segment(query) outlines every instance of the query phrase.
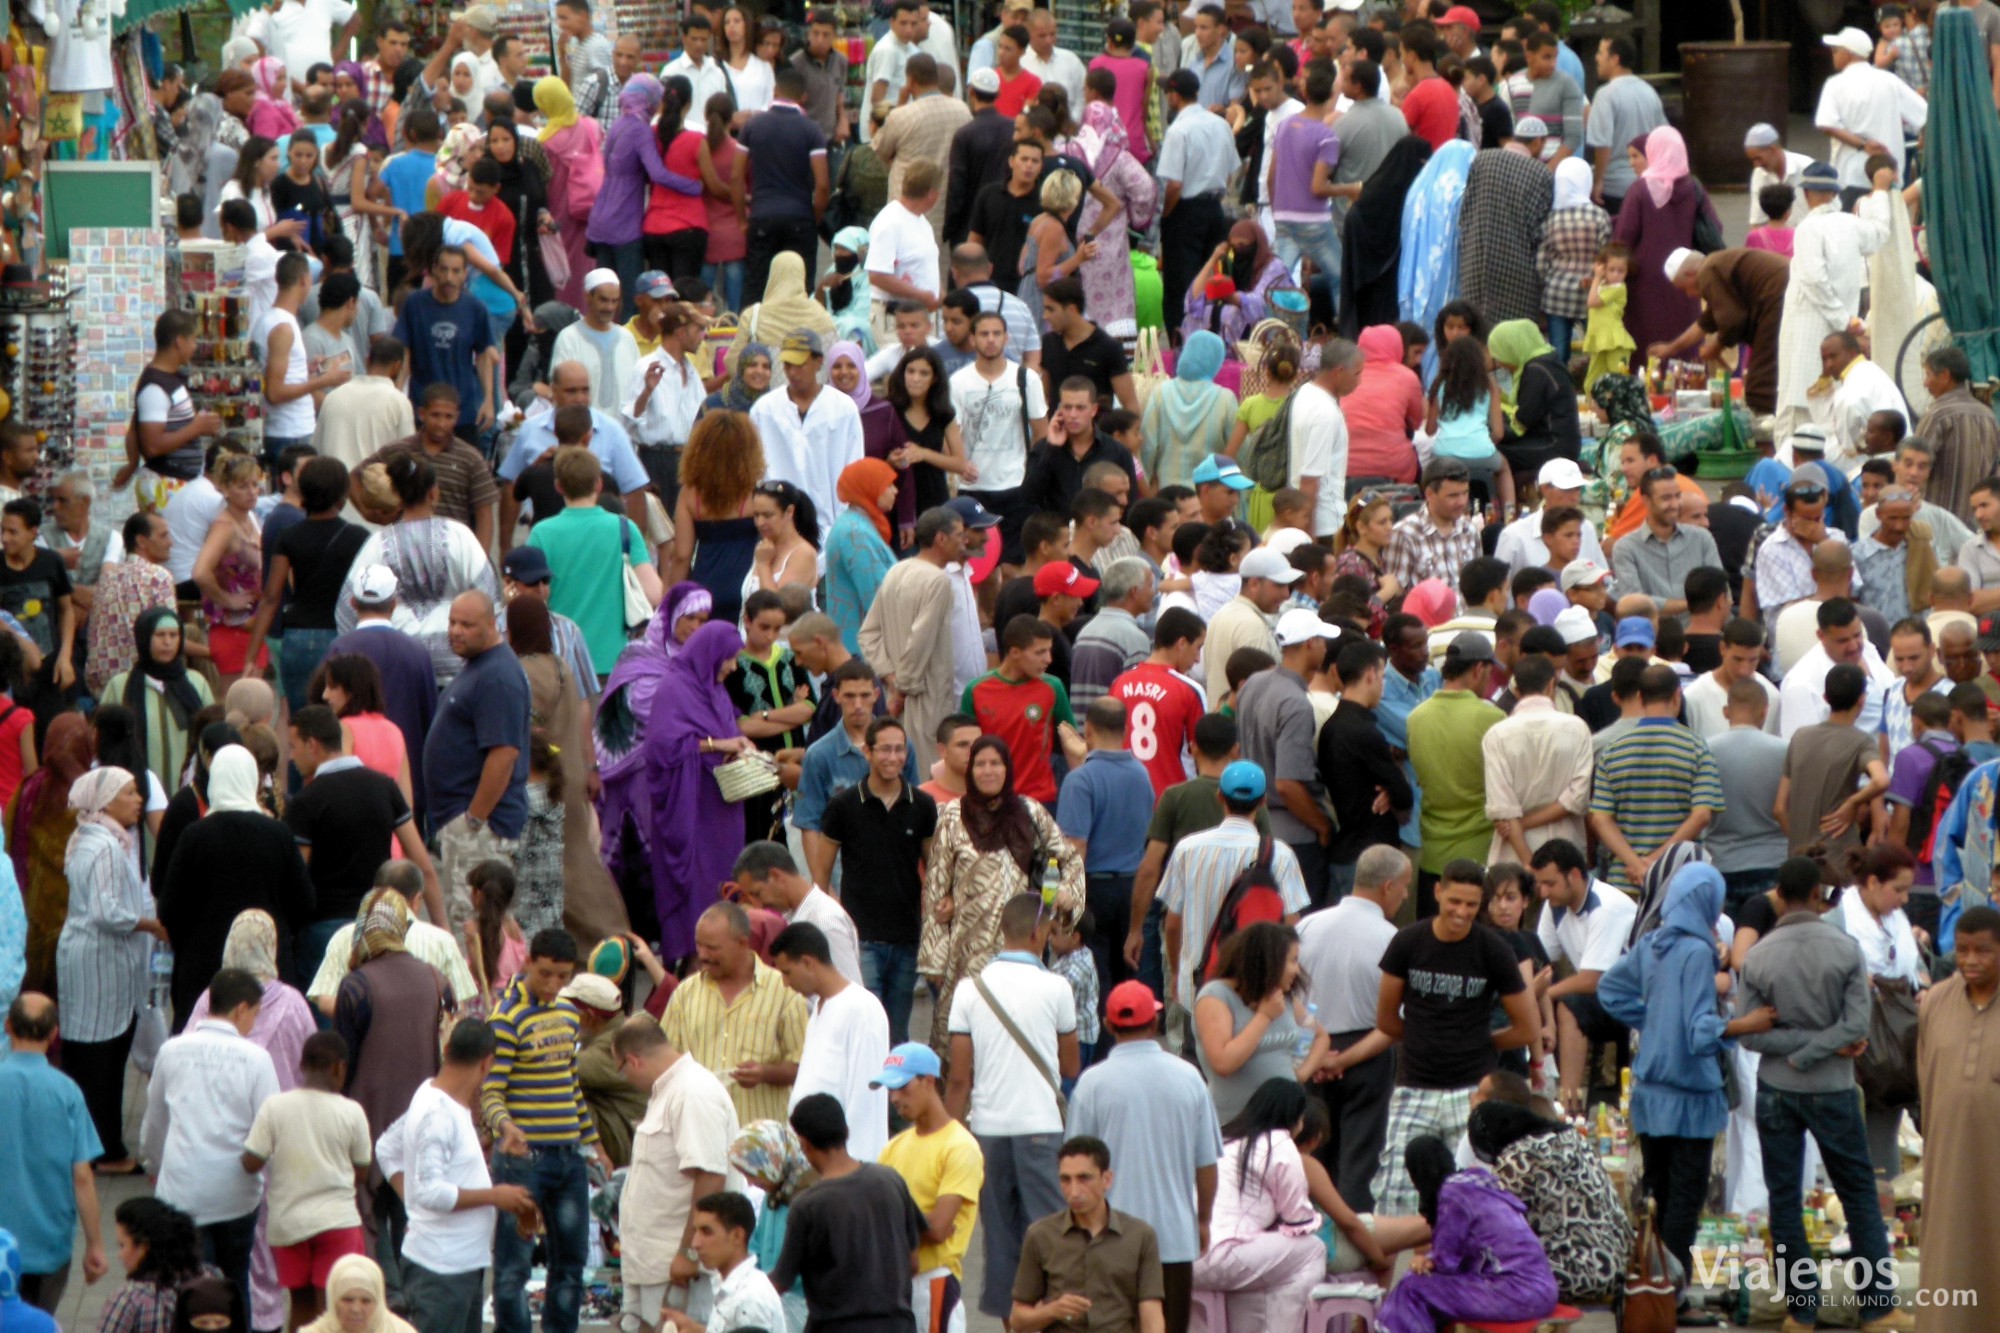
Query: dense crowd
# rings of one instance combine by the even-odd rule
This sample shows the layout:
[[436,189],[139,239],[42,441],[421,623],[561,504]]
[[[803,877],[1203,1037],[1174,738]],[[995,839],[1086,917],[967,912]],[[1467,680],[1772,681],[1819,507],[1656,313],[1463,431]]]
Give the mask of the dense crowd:
[[[281,0],[240,20],[210,81],[159,68],[152,115],[188,244],[228,242],[261,366],[261,454],[198,405],[196,318],[167,310],[134,397],[122,524],[98,512],[89,471],[47,476],[34,431],[0,422],[0,1002],[0,1315],[11,1333],[112,1271],[96,1181],[144,1174],[112,1219],[121,1276],[100,1333],[209,1329],[559,1333],[616,1310],[629,1330],[964,1330],[964,1259],[981,1235],[980,1311],[1018,1333],[1304,1329],[1316,1292],[1365,1301],[1388,1333],[1651,1300],[1703,1325],[1695,1249],[1705,1213],[1763,1228],[1788,1330],[1813,1327],[1823,1295],[1802,1199],[1830,1187],[1859,1276],[1836,1296],[1863,1330],[1969,1331],[2000,1230],[1982,1195],[2000,1068],[1983,1034],[2000,980],[2000,426],[1955,346],[1929,349],[1917,384],[1883,365],[1933,304],[1919,177],[1933,29],[2000,63],[2000,7],[1893,5],[1835,36],[1816,116],[1826,162],[1749,131],[1750,236],[1733,248],[1628,40],[1603,39],[1587,74],[1546,0],[1497,25],[1466,5],[1126,5],[1086,62],[1026,0],[968,45],[921,0],[879,14],[856,112],[834,13],[788,22],[696,2],[658,76],[567,0],[551,76],[476,3],[421,57],[402,21],[377,24],[368,61],[334,61],[361,23],[346,0]],[[1917,1286],[1883,1203],[1916,1157],[1923,1181]],[[1690,464],[1756,434],[1762,458],[1715,494]],[[1653,378],[1683,355],[1707,363],[1711,413]]]

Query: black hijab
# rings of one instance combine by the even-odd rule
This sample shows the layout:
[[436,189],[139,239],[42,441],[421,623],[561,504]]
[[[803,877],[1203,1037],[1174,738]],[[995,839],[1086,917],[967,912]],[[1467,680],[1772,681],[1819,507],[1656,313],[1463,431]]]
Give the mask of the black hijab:
[[1405,1155],[1406,1168],[1419,1197],[1419,1211],[1429,1225],[1436,1230],[1440,1193],[1443,1182],[1457,1170],[1455,1155],[1442,1139],[1434,1135],[1421,1135],[1408,1144]]
[[183,1284],[179,1287],[173,1326],[175,1333],[192,1333],[196,1328],[193,1320],[200,1317],[219,1316],[229,1319],[228,1333],[246,1333],[249,1326],[238,1289],[235,1284],[220,1276],[200,1276]]
[[1522,1139],[1551,1133],[1564,1129],[1563,1125],[1540,1116],[1529,1108],[1489,1099],[1472,1110],[1468,1125],[1468,1136],[1475,1155],[1483,1162],[1495,1164],[1506,1149]]
[[1405,196],[1432,154],[1431,144],[1417,135],[1407,135],[1395,143],[1375,171],[1367,178],[1347,217],[1346,244],[1352,257],[1354,282],[1371,283],[1397,267],[1400,257]]
[[[160,606],[142,612],[135,623],[136,670],[128,676],[124,702],[142,717],[145,688],[141,676],[160,682],[164,688],[163,695],[179,726],[184,729],[204,704],[188,677],[184,627],[175,608]],[[169,619],[184,632],[181,647],[172,660],[165,663],[157,662],[152,655],[152,638],[160,623]]]
[[999,737],[987,735],[975,741],[969,757],[974,764],[985,750],[997,750],[1005,768],[1006,776],[1000,793],[990,799],[982,797],[973,786],[968,768],[967,792],[960,802],[961,817],[973,847],[981,853],[1005,853],[1011,856],[1024,875],[1033,882],[1035,878],[1035,828],[1024,801],[1015,791],[1014,766],[1009,747]]

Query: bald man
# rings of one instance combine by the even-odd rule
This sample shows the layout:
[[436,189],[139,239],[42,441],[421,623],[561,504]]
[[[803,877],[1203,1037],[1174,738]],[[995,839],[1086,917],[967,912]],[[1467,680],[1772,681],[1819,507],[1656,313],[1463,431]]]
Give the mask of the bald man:
[[1944,628],[1957,623],[1966,630],[1969,636],[1976,635],[1978,623],[1972,611],[1972,586],[1969,572],[1954,565],[1944,565],[1937,570],[1933,578],[1931,606],[1927,621],[1934,639],[1942,645]]
[[449,610],[448,643],[464,667],[442,694],[423,751],[430,815],[439,835],[440,865],[452,927],[458,927],[471,913],[465,877],[478,862],[489,859],[511,860],[527,814],[526,790],[531,699],[529,683],[517,656],[498,634],[493,600],[482,591],[468,591],[455,598]]
[[725,1082],[741,1122],[785,1118],[804,1045],[808,1008],[804,998],[787,988],[781,975],[758,957],[751,943],[751,922],[747,912],[738,902],[718,901],[699,917],[694,931],[698,970],[677,987],[660,1022],[667,1039]]
[[[46,1054],[57,1033],[57,1007],[47,995],[24,991],[12,1001],[4,1023],[11,1056],[0,1064],[0,1126],[0,1176],[9,1186],[0,1196],[0,1227],[14,1235],[21,1259],[20,1296],[31,1304],[53,1313],[61,1299],[70,1276],[72,1248],[80,1222],[85,1242],[83,1270],[86,1283],[94,1283],[108,1271],[92,1165],[108,1144],[129,1167],[118,1126],[124,1071],[122,1057],[113,1068],[99,1069],[100,1061],[72,1071],[77,1079],[95,1074],[97,1089],[111,1091],[99,1109],[108,1119],[101,1140],[77,1081],[49,1065]],[[77,1042],[66,1048],[74,1056],[83,1050]]]
[[[549,410],[537,412],[522,424],[497,474],[501,482],[500,547],[504,551],[518,544],[516,529],[524,497],[513,484],[536,463],[555,450],[554,411],[564,406],[589,407],[594,428],[586,446],[601,461],[607,489],[625,497],[648,488],[653,482],[619,417],[593,408],[590,371],[582,362],[566,360],[555,363],[546,387]],[[629,515],[644,526],[638,511]],[[551,512],[563,507],[556,500]]]

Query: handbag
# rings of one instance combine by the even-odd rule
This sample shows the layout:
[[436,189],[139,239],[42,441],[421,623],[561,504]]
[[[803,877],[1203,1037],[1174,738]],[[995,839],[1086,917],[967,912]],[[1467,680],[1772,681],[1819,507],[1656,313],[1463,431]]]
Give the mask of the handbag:
[[1262,393],[1269,383],[1269,376],[1262,366],[1266,354],[1275,344],[1283,340],[1298,341],[1289,326],[1283,319],[1267,318],[1256,325],[1244,339],[1238,341],[1236,348],[1243,366],[1239,397],[1246,400],[1254,395]]
[[1165,331],[1157,326],[1140,329],[1131,366],[1135,398],[1142,413],[1154,389],[1170,378],[1165,359]]
[[738,804],[776,789],[780,784],[780,778],[774,761],[764,752],[752,750],[714,768],[715,778],[724,800],[732,804]]
[[1677,1327],[1677,1298],[1672,1259],[1656,1228],[1655,1203],[1648,1199],[1628,1262],[1617,1311],[1618,1333],[1672,1333]]
[[[1691,247],[1704,254],[1713,254],[1727,247],[1726,237],[1709,215],[1712,208],[1706,192],[1696,183],[1697,201]],[[1704,208],[1705,203],[1711,207]]]
[[1068,1103],[1055,1076],[1009,1014],[999,1003],[981,975],[974,975],[971,979],[978,993],[1012,1040],[1025,1056],[1055,1096],[1060,1116],[1066,1121]]
[[1904,1107],[1917,1104],[1916,1050],[1919,1016],[1918,1000],[1907,980],[1876,978],[1871,980],[1871,1013],[1866,1047],[1855,1063],[1855,1076],[1870,1106]]
[[643,628],[653,616],[653,609],[631,561],[631,527],[625,518],[619,517],[620,545],[620,562],[623,581],[623,622],[628,631]]
[[571,276],[571,270],[568,253],[559,235],[554,233],[541,233],[537,238],[545,271],[552,286],[559,288],[567,284]]

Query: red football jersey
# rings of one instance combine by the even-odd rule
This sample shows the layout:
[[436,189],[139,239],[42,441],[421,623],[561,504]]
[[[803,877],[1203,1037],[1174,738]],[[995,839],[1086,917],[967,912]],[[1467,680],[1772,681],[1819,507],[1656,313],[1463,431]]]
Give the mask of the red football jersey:
[[1207,710],[1201,692],[1191,681],[1169,668],[1145,661],[1114,679],[1108,693],[1125,705],[1127,712],[1127,749],[1145,765],[1157,799],[1171,786],[1187,781],[1188,770],[1183,759],[1191,744],[1192,728]]

